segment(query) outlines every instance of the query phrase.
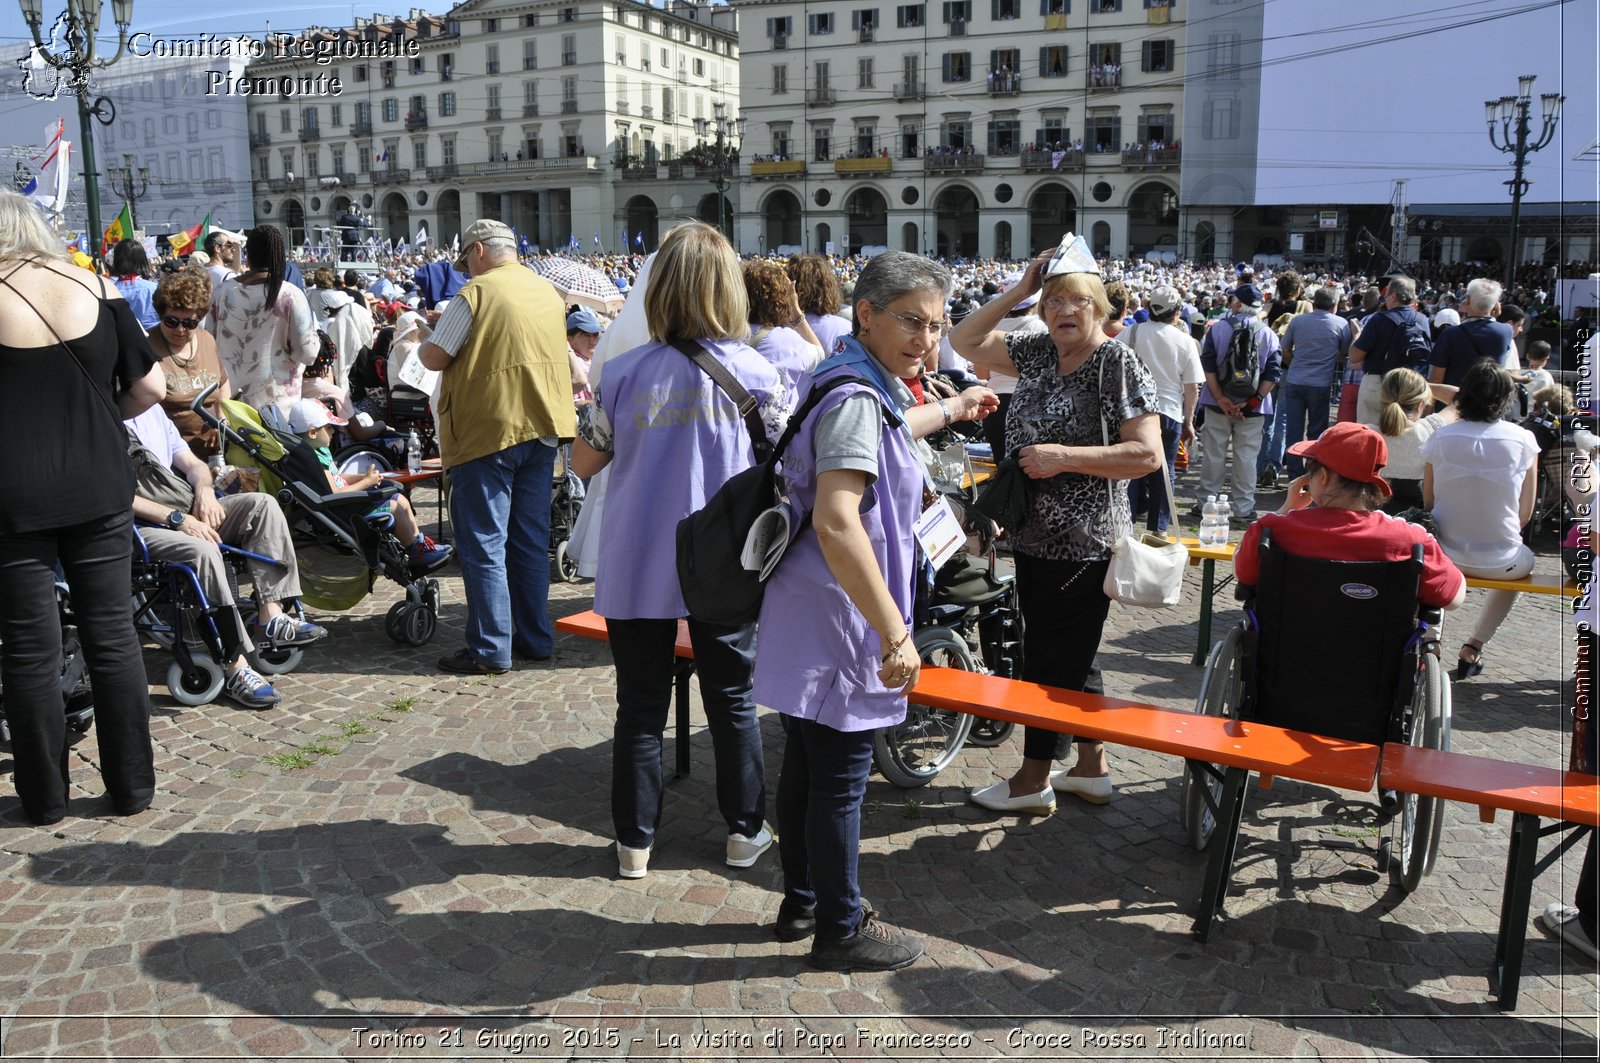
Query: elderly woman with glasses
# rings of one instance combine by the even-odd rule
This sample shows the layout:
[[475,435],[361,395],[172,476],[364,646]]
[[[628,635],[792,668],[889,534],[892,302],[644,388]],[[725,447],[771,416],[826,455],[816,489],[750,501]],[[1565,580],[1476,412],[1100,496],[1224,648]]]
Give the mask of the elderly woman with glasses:
[[[1127,484],[1161,467],[1160,432],[1153,378],[1133,350],[1102,331],[1112,307],[1085,248],[1079,271],[1043,276],[1049,253],[1034,261],[1019,282],[964,319],[949,335],[953,348],[979,368],[1016,376],[1019,381],[1007,415],[1006,437],[1032,487],[1028,514],[1020,527],[1008,529],[1025,629],[1023,679],[1066,689],[1103,693],[1094,661],[1110,605],[1102,586],[1115,540],[1132,527]],[[1011,778],[971,792],[972,802],[995,811],[1048,815],[1055,810],[1055,790],[1101,805],[1111,800],[1112,785],[1102,742],[1081,742],[1075,766],[1051,773],[1052,761],[1064,755],[1072,738],[1046,730],[1027,728],[1023,764]],[[996,332],[1000,319],[1034,292],[1041,292],[1037,308],[1046,330]]]
[[187,270],[166,276],[156,290],[152,299],[158,322],[147,334],[153,349],[162,360],[166,376],[166,394],[161,403],[180,434],[195,455],[203,460],[221,452],[216,430],[208,427],[190,407],[194,398],[212,384],[221,385],[208,403],[214,413],[220,411],[220,401],[231,397],[231,389],[212,335],[200,326],[210,309],[211,287],[209,275],[197,270]]
[[903,721],[907,695],[921,670],[909,627],[919,554],[911,529],[924,510],[925,472],[914,441],[958,420],[979,420],[999,405],[988,388],[971,388],[954,397],[917,405],[906,383],[918,377],[947,327],[945,309],[951,281],[946,267],[916,255],[892,251],[872,258],[855,285],[854,335],[840,338],[834,353],[811,372],[810,391],[832,385],[802,421],[786,451],[783,471],[795,509],[810,515],[767,585],[760,618],[755,671],[755,701],[781,712],[786,741],[776,801],[785,890],[774,931],[781,941],[812,939],[811,966],[834,971],[895,969],[913,963],[923,950],[917,939],[879,921],[859,895],[857,873],[862,802],[872,762],[874,730]]

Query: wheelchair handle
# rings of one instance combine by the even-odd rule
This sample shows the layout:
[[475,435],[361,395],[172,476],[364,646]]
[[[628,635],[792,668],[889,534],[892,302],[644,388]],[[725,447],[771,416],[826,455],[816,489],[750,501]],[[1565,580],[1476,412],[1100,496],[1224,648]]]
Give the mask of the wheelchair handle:
[[211,428],[220,428],[219,419],[207,409],[204,404],[220,388],[220,382],[209,385],[198,394],[190,403],[190,410],[196,414]]

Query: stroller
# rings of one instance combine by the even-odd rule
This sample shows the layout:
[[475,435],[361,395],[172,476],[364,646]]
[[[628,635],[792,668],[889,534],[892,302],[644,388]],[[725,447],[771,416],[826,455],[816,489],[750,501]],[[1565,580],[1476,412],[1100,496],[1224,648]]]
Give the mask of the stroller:
[[[87,731],[93,721],[93,697],[85,662],[71,608],[70,592],[66,584],[58,579],[55,586],[62,637],[60,684],[67,726],[70,731],[81,734]],[[11,736],[5,715],[4,690],[0,685],[0,744],[10,745]]]
[[395,604],[386,615],[385,630],[391,639],[418,647],[429,643],[436,629],[441,592],[435,580],[412,569],[406,550],[392,532],[393,517],[374,510],[400,491],[399,485],[385,482],[361,492],[330,493],[322,489],[326,482],[324,470],[309,446],[298,437],[267,428],[253,408],[239,401],[224,400],[221,420],[204,407],[214,387],[199,394],[191,407],[208,425],[219,429],[230,464],[256,470],[259,490],[276,495],[294,535],[303,588],[302,601],[313,609],[339,611],[351,608],[370,592],[380,573],[405,588],[406,600]]
[[555,573],[562,582],[571,582],[578,577],[578,561],[569,555],[568,544],[585,495],[584,483],[570,470],[571,444],[564,444],[559,447],[553,475],[549,536]]

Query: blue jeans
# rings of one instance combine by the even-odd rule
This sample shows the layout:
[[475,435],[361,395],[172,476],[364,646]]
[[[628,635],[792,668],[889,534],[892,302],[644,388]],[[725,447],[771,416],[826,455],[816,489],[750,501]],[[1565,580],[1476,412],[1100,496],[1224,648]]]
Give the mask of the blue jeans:
[[1263,417],[1263,428],[1262,443],[1256,459],[1256,475],[1258,480],[1269,467],[1275,470],[1282,469],[1284,457],[1284,430],[1287,423],[1283,415],[1281,406],[1274,395],[1274,413]]
[[[661,818],[663,803],[662,745],[672,699],[677,619],[606,619],[617,676],[617,710],[613,742],[612,811],[617,840],[631,849],[650,848]],[[763,827],[766,801],[763,750],[752,694],[755,624],[732,628],[702,623],[691,618],[688,622],[700,690],[715,753],[717,802],[729,832],[754,837]]]
[[[1147,514],[1147,529],[1164,535],[1174,515],[1169,510],[1166,491],[1160,479],[1164,473],[1157,471],[1129,483],[1131,512],[1136,514],[1143,508]],[[1162,450],[1165,456],[1165,474],[1175,486],[1174,466],[1181,432],[1181,422],[1159,414]]]
[[815,907],[818,940],[839,940],[855,933],[861,914],[858,873],[861,812],[873,756],[873,731],[842,732],[820,723],[784,715],[782,721],[786,738],[776,806],[785,901],[792,906]]
[[553,651],[553,630],[548,616],[549,560],[549,523],[555,448],[532,439],[498,452],[450,468],[452,522],[457,536],[456,555],[461,567],[466,598],[466,638],[468,649],[482,662],[502,669],[511,667],[513,643],[532,657],[548,657]]
[[[1328,428],[1330,411],[1329,390],[1326,385],[1307,385],[1295,384],[1279,388],[1276,394],[1279,402],[1277,420],[1285,425],[1283,444],[1285,448],[1306,439],[1316,439]],[[1286,471],[1291,479],[1300,476],[1304,470],[1303,459],[1291,455],[1286,458]]]

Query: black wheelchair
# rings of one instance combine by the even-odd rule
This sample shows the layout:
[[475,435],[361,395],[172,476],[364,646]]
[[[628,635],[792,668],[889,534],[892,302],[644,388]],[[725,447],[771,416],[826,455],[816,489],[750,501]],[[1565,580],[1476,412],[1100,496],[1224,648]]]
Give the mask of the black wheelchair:
[[[1424,550],[1416,545],[1410,559],[1396,562],[1342,562],[1299,557],[1273,545],[1270,529],[1263,529],[1260,545],[1260,581],[1256,587],[1239,586],[1235,593],[1245,604],[1245,619],[1211,649],[1196,704],[1196,713],[1256,722],[1363,743],[1403,742],[1434,749],[1449,749],[1451,706],[1448,676],[1439,659],[1441,610],[1417,605]],[[1225,895],[1244,809],[1246,771],[1188,760],[1181,795],[1181,822],[1194,849],[1205,850],[1220,825],[1227,850],[1212,862],[1197,930],[1203,938]],[[1386,792],[1378,795],[1379,816],[1387,822],[1400,815],[1398,839],[1384,837],[1379,850],[1379,867],[1395,871],[1402,889],[1409,894],[1433,867],[1443,820],[1442,800]]]

